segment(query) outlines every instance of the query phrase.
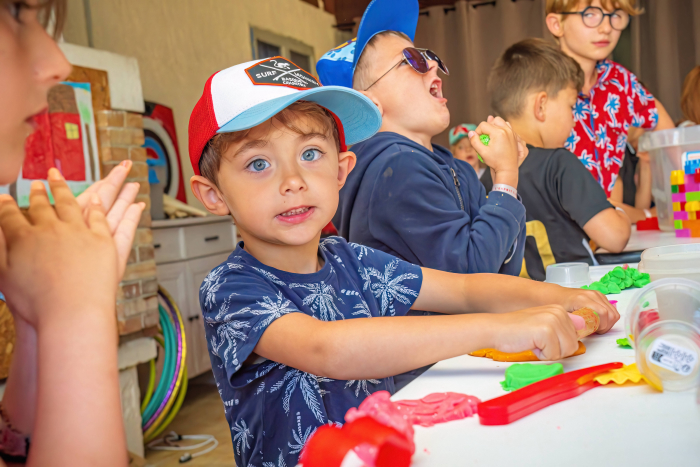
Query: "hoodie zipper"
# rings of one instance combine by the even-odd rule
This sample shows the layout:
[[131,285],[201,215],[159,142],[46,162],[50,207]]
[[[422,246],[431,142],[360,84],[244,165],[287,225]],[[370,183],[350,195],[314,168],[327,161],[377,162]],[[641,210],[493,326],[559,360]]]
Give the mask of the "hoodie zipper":
[[464,211],[464,205],[462,196],[460,190],[460,183],[457,177],[457,175],[454,169],[450,168],[453,178],[454,184],[456,189],[460,204],[460,209]]

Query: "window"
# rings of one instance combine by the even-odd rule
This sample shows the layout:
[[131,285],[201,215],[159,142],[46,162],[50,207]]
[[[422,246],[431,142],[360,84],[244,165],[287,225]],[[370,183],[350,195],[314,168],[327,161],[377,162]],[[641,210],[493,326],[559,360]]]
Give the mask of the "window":
[[297,65],[302,69],[308,72],[311,72],[310,63],[310,57],[304,54],[298,53],[292,50],[290,53],[290,57],[291,61]]
[[281,55],[280,47],[258,40],[257,43],[257,53],[256,58],[259,59],[272,57]]
[[261,59],[276,56],[281,56],[288,59],[309,73],[315,74],[315,55],[312,47],[296,39],[279,35],[272,32],[254,27],[250,27],[251,46],[253,59]]

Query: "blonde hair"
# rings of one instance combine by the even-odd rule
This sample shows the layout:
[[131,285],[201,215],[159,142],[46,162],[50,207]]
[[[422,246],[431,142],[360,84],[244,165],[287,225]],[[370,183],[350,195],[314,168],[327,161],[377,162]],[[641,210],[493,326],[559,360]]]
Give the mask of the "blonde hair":
[[405,34],[401,32],[388,30],[378,33],[371,38],[367,43],[358,60],[353,77],[353,89],[364,91],[366,89],[372,84],[371,80],[375,80],[380,76],[373,77],[369,75],[371,61],[367,53],[368,49],[375,49],[378,38],[391,35],[399,37],[412,43],[411,39]]
[[577,62],[563,52],[555,45],[543,39],[537,38],[532,38],[518,42],[507,49],[499,58],[490,73],[488,81],[488,89],[491,95],[491,104],[495,111],[504,118],[514,118],[520,115],[528,93],[533,92],[546,91],[553,99],[563,89],[569,86],[574,86],[578,92],[582,89],[584,78],[583,71]]
[[[612,10],[619,9],[624,11],[633,16],[643,13],[643,9],[636,7],[636,0],[601,0],[601,5],[604,10]],[[582,0],[546,0],[545,14],[566,12],[573,11]],[[588,6],[591,6],[593,0],[585,0]]]
[[[306,101],[296,101],[278,113],[268,121],[269,125],[268,132],[275,128],[274,121],[278,122],[288,129],[295,133],[302,135],[309,133],[301,129],[297,123],[300,118],[306,118],[313,132],[318,132],[334,138],[337,150],[340,151],[339,129],[334,119],[328,110],[315,103]],[[253,128],[229,133],[221,133],[216,135],[208,142],[203,151],[199,162],[200,174],[218,187],[218,174],[223,156],[231,145],[242,141],[250,134]]]
[[700,66],[695,66],[687,75],[684,80],[681,97],[681,108],[684,118],[691,121],[696,124],[700,124]]

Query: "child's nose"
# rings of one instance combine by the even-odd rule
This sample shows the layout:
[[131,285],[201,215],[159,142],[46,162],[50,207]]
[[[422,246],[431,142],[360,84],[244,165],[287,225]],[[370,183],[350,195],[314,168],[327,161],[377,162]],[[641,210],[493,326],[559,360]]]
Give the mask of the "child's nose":
[[288,171],[284,174],[284,178],[280,186],[280,193],[283,195],[295,193],[300,192],[306,190],[306,184],[301,174],[296,171]]

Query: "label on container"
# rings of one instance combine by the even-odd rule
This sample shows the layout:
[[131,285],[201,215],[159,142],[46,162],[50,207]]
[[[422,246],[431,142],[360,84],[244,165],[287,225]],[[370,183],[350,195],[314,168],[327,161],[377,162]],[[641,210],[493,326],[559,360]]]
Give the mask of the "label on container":
[[698,361],[698,355],[694,350],[690,349],[670,343],[662,339],[658,339],[653,342],[650,352],[650,358],[653,363],[666,369],[674,372],[683,376],[687,376],[692,373]]

